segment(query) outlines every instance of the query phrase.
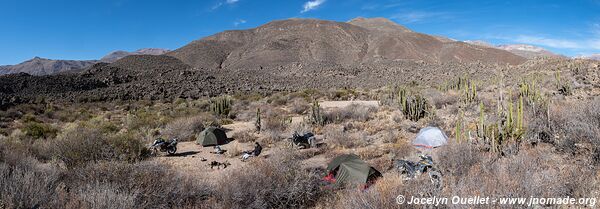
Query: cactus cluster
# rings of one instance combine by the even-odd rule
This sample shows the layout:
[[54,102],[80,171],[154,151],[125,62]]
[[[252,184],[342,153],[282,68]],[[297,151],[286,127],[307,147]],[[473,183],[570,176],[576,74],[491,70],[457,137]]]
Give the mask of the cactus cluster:
[[422,118],[425,117],[428,111],[428,107],[427,100],[423,97],[422,96],[417,94],[418,95],[412,95],[404,97],[401,101],[401,105],[402,111],[406,118],[411,120],[413,121],[417,121]]
[[527,80],[523,79],[519,85],[519,89],[520,95],[526,98],[526,102],[529,104],[535,104],[540,102],[544,99],[539,88],[536,84],[536,80],[534,79],[529,82]]
[[466,104],[470,104],[476,101],[477,99],[477,86],[475,82],[469,82],[469,84],[464,85],[462,96],[462,101]]
[[420,93],[413,91],[409,91],[406,87],[402,86],[394,86],[392,87],[388,87],[386,94],[382,97],[380,97],[380,104],[384,104],[392,106],[398,105],[400,110],[402,111],[405,118],[414,121],[416,121],[429,115],[431,115],[429,105],[427,101]]
[[438,85],[438,90],[442,91],[455,90],[461,90],[465,88],[466,87],[470,86],[473,82],[466,74],[464,76],[453,79],[449,81],[448,80],[444,81],[444,83],[440,85]]
[[557,71],[555,74],[556,88],[557,88],[559,93],[565,95],[570,95],[572,94],[572,90],[570,85],[568,82],[564,82],[561,77],[560,74],[561,73]]
[[216,97],[211,99],[210,102],[210,110],[217,116],[227,116],[231,110],[232,104],[231,98],[227,96],[219,96],[221,97]]
[[472,80],[466,75],[465,76],[459,77],[456,79],[450,81],[446,81],[442,84],[438,86],[438,90],[441,91],[455,90],[461,92],[461,96],[460,100],[466,104],[470,104],[476,101],[477,101],[477,86],[476,82]]
[[516,111],[515,106],[512,101],[508,102],[506,109],[502,108],[499,108],[497,114],[498,114],[497,121],[490,123],[486,123],[485,112],[485,106],[480,102],[480,117],[477,126],[477,136],[485,140],[485,142],[490,144],[492,152],[500,151],[503,145],[508,142],[512,141],[519,144],[525,132],[524,123],[524,98],[521,94],[516,104]]

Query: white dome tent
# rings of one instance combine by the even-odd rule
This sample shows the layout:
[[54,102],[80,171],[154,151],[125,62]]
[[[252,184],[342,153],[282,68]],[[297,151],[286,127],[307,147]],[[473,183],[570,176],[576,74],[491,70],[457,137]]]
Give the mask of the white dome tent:
[[413,146],[425,148],[430,149],[442,146],[446,144],[447,144],[447,140],[448,138],[441,129],[440,129],[436,127],[424,127],[426,128],[421,129],[414,140],[412,141]]

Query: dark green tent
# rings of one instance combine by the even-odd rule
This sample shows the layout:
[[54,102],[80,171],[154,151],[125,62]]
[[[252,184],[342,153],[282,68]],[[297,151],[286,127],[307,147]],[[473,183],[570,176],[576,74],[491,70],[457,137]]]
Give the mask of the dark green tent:
[[197,135],[196,143],[205,147],[209,146],[213,146],[222,145],[227,143],[227,137],[224,131],[218,128],[214,127],[209,127]]
[[346,155],[341,155],[335,158],[328,164],[327,171],[329,173],[335,175],[335,183],[339,185],[340,184],[353,184],[364,185],[370,183],[370,181],[375,179],[381,176],[381,173],[372,167],[362,160],[357,156],[353,154],[344,154]]

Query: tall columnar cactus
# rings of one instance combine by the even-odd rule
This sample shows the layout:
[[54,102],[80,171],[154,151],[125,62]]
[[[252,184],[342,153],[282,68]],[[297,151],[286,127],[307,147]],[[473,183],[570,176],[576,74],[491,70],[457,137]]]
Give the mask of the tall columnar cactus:
[[512,135],[514,136],[516,140],[520,140],[521,136],[524,132],[524,124],[523,126],[524,120],[524,109],[523,98],[522,95],[519,99],[519,101],[517,109],[517,122],[515,130],[516,133]]
[[256,117],[255,125],[256,131],[260,133],[262,125],[261,120],[261,112],[260,108],[257,108]]
[[483,138],[484,138],[486,129],[485,120],[485,108],[483,102],[480,102],[479,108],[480,116],[479,114],[478,128],[478,132],[477,130],[478,137]]
[[455,138],[457,143],[461,143],[462,142],[463,134],[463,114],[461,110],[459,114],[459,115],[456,121],[455,128]]
[[463,87],[462,99],[465,104],[469,104],[475,102],[477,99],[477,86],[475,82],[469,82],[471,83],[464,84]]
[[313,104],[311,114],[311,122],[316,125],[322,126],[325,125],[325,120],[323,114],[322,116],[320,105],[318,101],[314,101]]

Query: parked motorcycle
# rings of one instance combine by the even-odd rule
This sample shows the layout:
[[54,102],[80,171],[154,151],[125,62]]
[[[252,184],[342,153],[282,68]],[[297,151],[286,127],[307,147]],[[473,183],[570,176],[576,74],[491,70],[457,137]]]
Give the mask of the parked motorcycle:
[[431,181],[434,186],[440,188],[442,181],[442,175],[440,171],[435,167],[431,156],[427,155],[420,155],[421,161],[415,162],[404,160],[395,160],[394,163],[395,168],[399,171],[402,176],[404,176],[405,180],[412,179],[421,174],[427,173]]
[[300,149],[305,149],[316,146],[315,145],[315,138],[314,134],[309,132],[307,133],[302,134],[302,135],[297,132],[294,132],[292,137],[291,139],[292,145],[297,147]]
[[176,153],[177,149],[177,143],[178,143],[176,138],[171,140],[167,141],[161,138],[157,138],[150,147],[151,153],[154,156],[158,154],[158,151],[163,152],[167,152],[167,154],[172,155]]

